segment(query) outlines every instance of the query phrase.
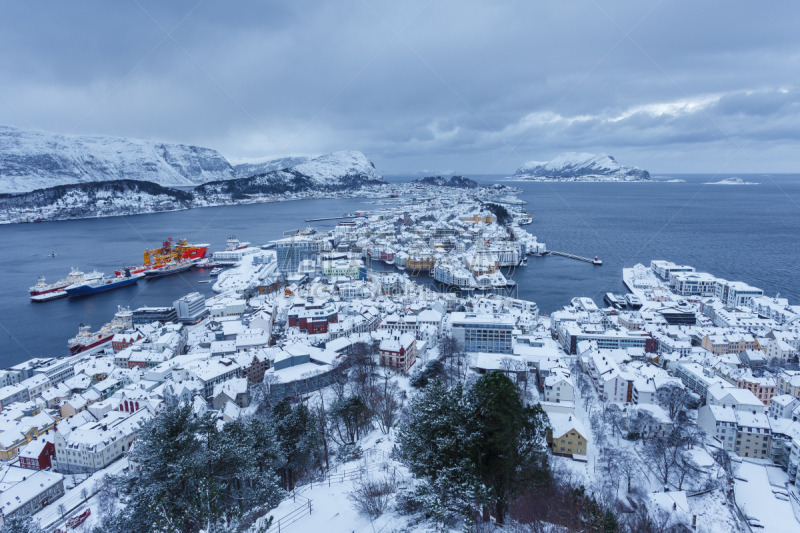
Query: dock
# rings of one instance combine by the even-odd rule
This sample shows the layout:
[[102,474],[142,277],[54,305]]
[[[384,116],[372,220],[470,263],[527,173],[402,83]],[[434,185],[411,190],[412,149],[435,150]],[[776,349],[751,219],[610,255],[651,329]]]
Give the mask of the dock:
[[333,217],[321,218],[306,219],[305,222],[326,221],[330,220],[351,219],[358,218],[362,217],[360,215],[354,216],[355,215],[352,215],[348,216]]
[[597,264],[601,265],[602,261],[593,259],[557,251],[547,251],[542,255],[550,254],[569,258],[593,264]]

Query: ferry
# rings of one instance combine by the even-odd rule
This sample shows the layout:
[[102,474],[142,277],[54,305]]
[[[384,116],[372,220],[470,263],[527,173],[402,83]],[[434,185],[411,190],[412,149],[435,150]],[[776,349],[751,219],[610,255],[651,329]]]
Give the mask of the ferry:
[[37,284],[29,288],[30,295],[35,296],[53,292],[63,291],[67,287],[80,281],[101,278],[104,274],[94,271],[87,275],[80,271],[72,268],[69,275],[63,279],[51,284],[47,284],[44,276],[39,277]]
[[[143,254],[143,264],[137,266],[127,267],[131,274],[138,274],[150,270],[161,268],[174,262],[193,261],[204,259],[210,245],[208,244],[199,244],[195,245],[189,244],[186,239],[179,239],[173,247],[172,237],[162,242],[161,248],[146,249]],[[116,276],[123,276],[125,268],[115,271]]]
[[627,303],[630,307],[634,309],[638,309],[642,307],[642,303],[640,299],[636,295],[632,294],[627,294],[625,297]]
[[110,277],[100,277],[102,278],[86,281],[82,281],[69,286],[64,289],[68,297],[77,297],[115,289],[136,283],[145,275],[141,273],[132,274],[126,268],[124,276]]
[[123,332],[132,327],[132,313],[129,308],[118,307],[118,311],[115,315],[113,320],[105,325],[99,330],[95,332],[91,332],[91,326],[80,324],[79,329],[79,334],[68,340],[68,346],[72,354],[82,352],[109,342],[115,334]]
[[621,299],[616,295],[610,292],[605,294],[604,299],[605,302],[616,309],[620,309],[626,305],[626,302],[624,296]]

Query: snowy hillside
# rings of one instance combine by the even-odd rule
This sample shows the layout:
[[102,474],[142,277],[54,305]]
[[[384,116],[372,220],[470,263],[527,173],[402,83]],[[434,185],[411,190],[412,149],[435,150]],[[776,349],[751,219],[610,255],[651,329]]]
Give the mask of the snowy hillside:
[[477,188],[478,184],[474,180],[461,176],[454,176],[449,179],[438,176],[430,176],[416,179],[412,183],[424,185],[430,185],[443,187],[466,188]]
[[118,180],[105,182],[65,185],[19,194],[0,194],[0,213],[3,213],[3,222],[60,220],[158,212],[192,208],[192,193],[163,187],[154,183],[132,180]]
[[112,137],[68,136],[23,130],[0,125],[0,192],[20,192],[68,184],[127,179],[152,182],[169,186],[190,186],[206,182],[235,178],[235,171],[225,158],[215,150],[193,146],[160,143]]
[[270,194],[294,193],[311,190],[323,191],[338,191],[356,189],[366,185],[383,184],[384,180],[373,164],[363,153],[356,151],[340,151],[314,158],[290,168],[268,172],[245,178],[207,183],[198,187],[195,191],[199,196],[218,195],[228,195],[234,200],[249,196]]
[[246,163],[233,165],[236,173],[236,177],[244,178],[277,170],[281,170],[299,165],[310,160],[310,157],[301,156],[296,157],[286,157],[258,163]]
[[641,181],[650,180],[649,172],[635,167],[628,167],[620,165],[613,157],[605,153],[597,154],[570,152],[565,152],[548,162],[529,161],[516,171],[513,178],[517,179],[539,181]]

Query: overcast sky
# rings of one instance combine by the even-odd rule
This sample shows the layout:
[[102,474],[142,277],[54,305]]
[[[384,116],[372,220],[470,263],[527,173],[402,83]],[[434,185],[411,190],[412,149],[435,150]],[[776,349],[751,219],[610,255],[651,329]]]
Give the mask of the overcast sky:
[[72,135],[110,135],[198,145],[216,149],[232,161],[353,149],[363,151],[384,174],[453,171],[466,174],[511,173],[526,160],[547,160],[564,151],[607,152],[622,164],[639,166],[657,174],[688,172],[800,172],[800,95],[800,2],[562,0],[551,2],[516,1],[362,0],[257,2],[177,1],[162,2],[3,2],[0,23],[0,124]]

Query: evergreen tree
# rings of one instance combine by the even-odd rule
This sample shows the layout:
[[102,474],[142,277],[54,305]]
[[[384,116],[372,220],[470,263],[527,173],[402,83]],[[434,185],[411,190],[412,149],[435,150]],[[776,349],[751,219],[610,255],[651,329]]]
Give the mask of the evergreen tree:
[[42,531],[34,520],[30,517],[22,517],[18,516],[6,519],[4,523],[0,529],[0,533],[41,533]]
[[278,443],[278,447],[285,461],[279,470],[284,488],[291,490],[300,474],[313,467],[321,445],[321,436],[316,419],[304,404],[293,406],[286,399],[277,404],[273,410],[273,415]]
[[431,513],[458,513],[467,517],[478,508],[491,504],[498,521],[502,523],[510,501],[521,490],[548,483],[549,476],[543,444],[547,425],[546,416],[539,406],[533,407],[526,406],[513,382],[499,371],[482,376],[467,393],[460,382],[449,388],[437,379],[412,400],[410,419],[398,432],[399,451],[411,472],[424,481],[417,493],[419,499]]
[[210,415],[200,420],[195,419],[190,406],[167,409],[142,427],[130,454],[131,472],[116,479],[125,504],[124,509],[96,530],[103,533],[150,533],[154,531],[190,533],[224,531],[234,527],[249,527],[257,518],[276,506],[283,496],[275,470],[284,464],[274,432],[267,424],[259,420],[231,422],[219,428],[216,419]]
[[503,522],[510,501],[519,491],[544,482],[547,476],[546,459],[543,445],[548,424],[546,415],[539,404],[533,407],[526,405],[513,381],[500,371],[483,375],[469,391],[467,401],[468,408],[467,421],[469,436],[469,456],[476,469],[476,473],[484,485],[491,488],[496,520]]

